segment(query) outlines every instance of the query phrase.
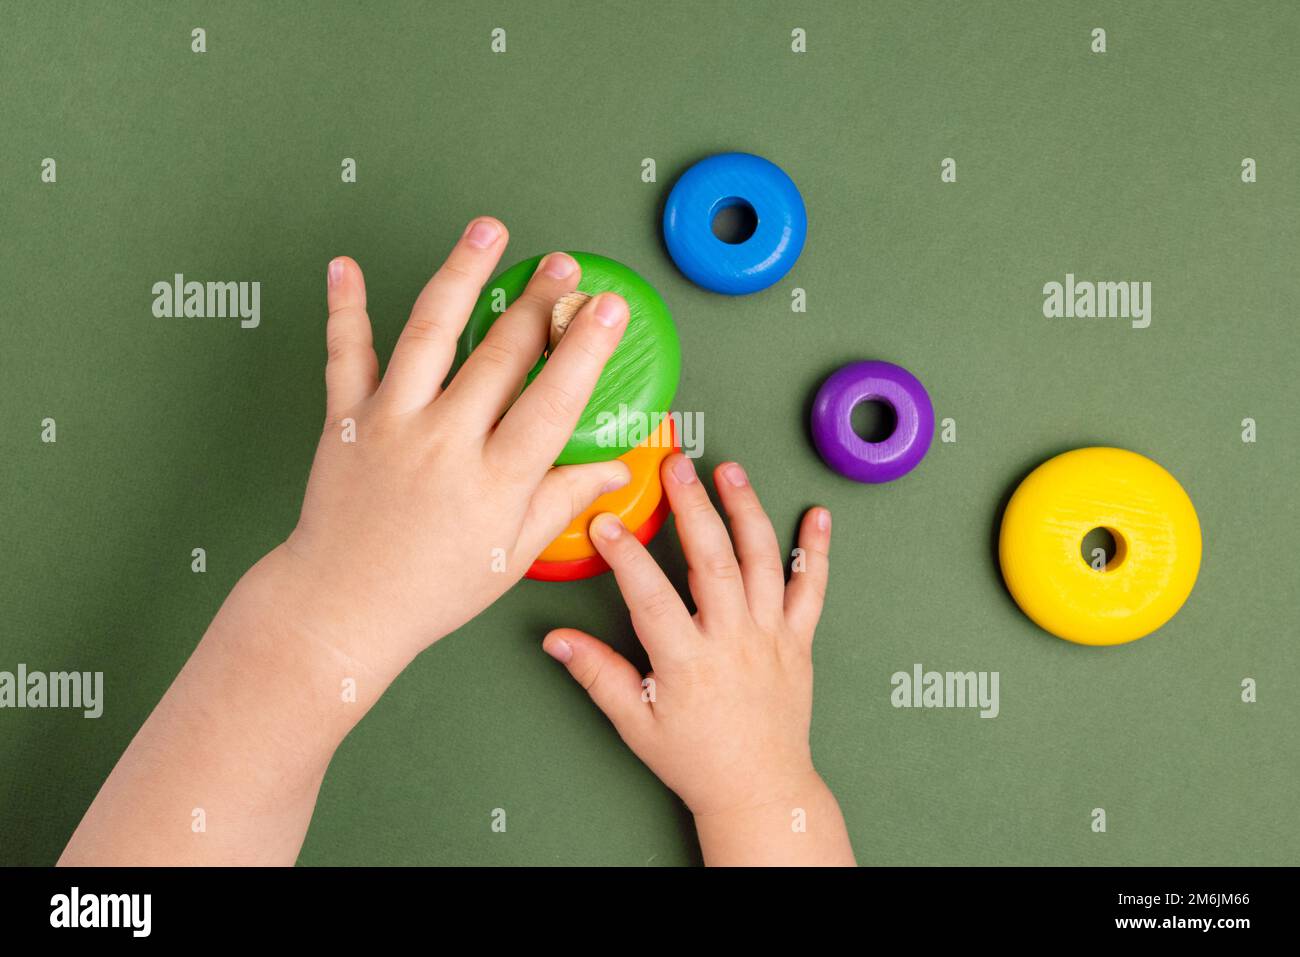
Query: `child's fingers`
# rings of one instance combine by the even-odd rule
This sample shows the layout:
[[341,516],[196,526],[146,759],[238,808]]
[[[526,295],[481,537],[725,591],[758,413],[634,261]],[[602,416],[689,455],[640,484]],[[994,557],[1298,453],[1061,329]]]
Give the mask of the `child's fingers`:
[[629,319],[628,305],[620,296],[606,291],[587,302],[574,318],[567,331],[541,371],[505,415],[489,440],[486,451],[500,472],[522,476],[542,473],[562,451],[588,402],[606,362],[617,346]]
[[427,405],[434,398],[454,359],[456,343],[482,287],[490,277],[508,241],[505,225],[490,217],[479,217],[471,222],[443,264],[424,287],[400,336],[378,392],[395,412],[404,413]]
[[743,580],[726,527],[714,507],[689,458],[680,453],[674,453],[665,460],[661,468],[664,485],[675,519],[678,534],[688,566],[690,587],[706,631],[711,623],[731,626],[748,619],[748,608]]
[[610,566],[629,610],[633,625],[656,670],[663,671],[668,664],[685,659],[693,653],[690,643],[698,633],[695,624],[677,592],[648,551],[614,514],[602,513],[594,518],[589,528],[590,537],[600,555]]
[[653,718],[650,705],[643,697],[642,676],[626,659],[603,642],[586,633],[565,627],[551,632],[543,640],[543,650],[562,664],[588,693],[593,701],[610,720],[625,740],[635,739]]
[[374,393],[378,381],[378,362],[373,348],[371,327],[366,310],[366,292],[362,271],[354,261],[346,257],[336,257],[327,266],[327,292],[328,314],[326,330],[327,358],[325,373],[327,393],[327,418],[332,420]]
[[796,564],[786,588],[784,605],[787,623],[799,635],[810,642],[822,611],[828,578],[831,519],[829,511],[821,506],[808,511],[802,520],[798,542],[802,554],[796,557]]
[[534,272],[525,289],[491,328],[448,386],[440,402],[457,406],[457,418],[484,433],[491,428],[518,394],[525,375],[537,361],[547,343],[552,310],[560,297],[576,288],[581,272],[576,261],[562,251],[547,255]]
[[610,461],[553,468],[546,475],[531,499],[519,536],[519,552],[533,559],[579,515],[601,495],[625,486],[631,479],[630,470],[625,463],[616,459]]
[[742,467],[735,462],[722,464],[714,472],[715,485],[729,520],[735,550],[739,563],[750,610],[757,620],[765,622],[779,621],[783,606],[785,578],[778,541],[773,527]]

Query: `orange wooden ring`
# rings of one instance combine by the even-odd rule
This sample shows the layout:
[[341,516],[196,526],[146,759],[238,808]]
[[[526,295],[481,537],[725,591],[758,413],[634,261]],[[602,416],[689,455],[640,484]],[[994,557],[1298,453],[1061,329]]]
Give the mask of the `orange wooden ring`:
[[[609,570],[608,564],[598,554],[587,558],[564,562],[546,562],[536,561],[523,576],[531,580],[556,582],[581,580],[599,575]],[[667,496],[661,496],[660,502],[648,520],[633,532],[636,537],[643,545],[648,545],[663,525],[670,511]]]
[[541,552],[536,561],[547,563],[559,563],[598,557],[588,535],[588,526],[597,513],[609,512],[619,517],[627,528],[634,530],[642,526],[654,512],[663,496],[660,468],[663,461],[678,445],[671,418],[665,416],[650,436],[643,442],[618,458],[629,467],[632,477],[626,486],[598,497],[595,502],[573,520],[567,528]]

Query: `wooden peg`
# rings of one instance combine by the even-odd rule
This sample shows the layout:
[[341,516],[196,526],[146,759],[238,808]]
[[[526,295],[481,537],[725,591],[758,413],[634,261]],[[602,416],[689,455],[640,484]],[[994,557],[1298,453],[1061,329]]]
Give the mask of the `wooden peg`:
[[549,342],[549,351],[554,351],[560,340],[567,330],[577,312],[593,297],[580,291],[574,291],[561,296],[553,308],[551,319]]

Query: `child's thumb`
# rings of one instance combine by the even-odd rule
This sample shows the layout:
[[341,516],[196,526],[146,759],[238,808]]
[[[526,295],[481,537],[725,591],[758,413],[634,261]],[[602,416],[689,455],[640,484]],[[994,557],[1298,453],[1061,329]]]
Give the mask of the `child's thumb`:
[[562,664],[588,693],[594,702],[614,724],[625,739],[653,718],[643,687],[642,676],[627,659],[600,640],[576,629],[563,628],[550,632],[541,643],[544,651]]
[[546,475],[532,497],[519,537],[520,550],[529,555],[537,555],[601,495],[625,486],[631,479],[630,470],[624,462],[615,459],[609,461],[552,468]]

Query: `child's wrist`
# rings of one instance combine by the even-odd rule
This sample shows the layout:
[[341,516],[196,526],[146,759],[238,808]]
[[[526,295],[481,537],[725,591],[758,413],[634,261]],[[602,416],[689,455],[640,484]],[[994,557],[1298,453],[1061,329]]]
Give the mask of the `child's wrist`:
[[248,585],[249,601],[305,642],[304,651],[314,663],[330,667],[343,666],[360,679],[363,675],[377,696],[411,662],[410,642],[404,641],[393,626],[380,621],[345,583],[329,580],[285,543],[272,550],[249,571],[238,587]]
[[797,805],[801,799],[809,795],[817,795],[827,790],[823,780],[815,768],[811,766],[792,771],[775,772],[765,776],[765,782],[762,786],[748,788],[742,795],[729,794],[694,803],[691,808],[695,820],[721,820],[744,815],[756,810],[774,806]]
[[349,631],[347,621],[331,613],[331,603],[297,568],[294,561],[278,547],[242,576],[205,635],[203,642],[234,663],[274,701],[262,702],[268,712],[274,709],[289,722],[304,719],[330,753],[377,700],[404,665],[381,654],[359,654],[367,636]]
[[838,803],[820,775],[812,769],[786,781],[768,797],[694,815],[696,828],[706,864],[713,866],[743,866],[853,864],[854,860]]

